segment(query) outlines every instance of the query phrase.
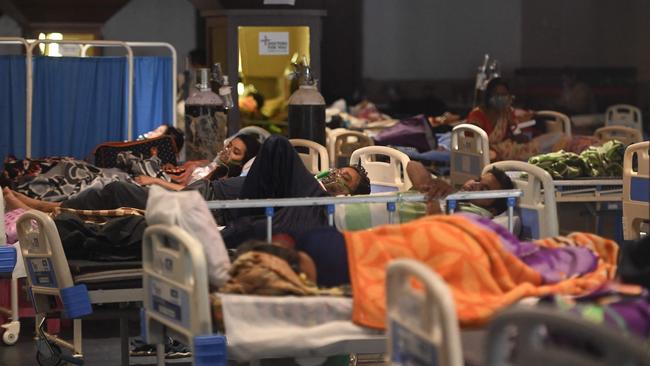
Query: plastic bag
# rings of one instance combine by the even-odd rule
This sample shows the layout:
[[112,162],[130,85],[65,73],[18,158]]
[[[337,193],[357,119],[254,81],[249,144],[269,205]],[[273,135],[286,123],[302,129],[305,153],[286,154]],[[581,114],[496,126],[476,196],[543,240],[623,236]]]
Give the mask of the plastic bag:
[[194,191],[171,192],[157,186],[152,186],[149,192],[146,209],[145,217],[148,225],[162,224],[179,226],[201,243],[203,247],[208,269],[208,277],[211,284],[220,287],[229,279],[228,272],[231,265],[223,239],[205,201],[198,192]]

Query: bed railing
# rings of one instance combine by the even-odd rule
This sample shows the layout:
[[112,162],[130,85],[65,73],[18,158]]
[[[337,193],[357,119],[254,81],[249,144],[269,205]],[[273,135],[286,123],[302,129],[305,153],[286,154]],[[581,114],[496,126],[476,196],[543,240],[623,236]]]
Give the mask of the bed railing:
[[[435,365],[462,366],[463,362],[460,333],[453,298],[448,287],[442,278],[423,263],[409,259],[401,259],[389,263],[387,271],[386,284],[388,351],[389,355],[388,363],[393,366],[404,365]],[[413,287],[411,279],[415,279],[422,284],[423,292]]]
[[[334,225],[335,205],[340,204],[369,203],[385,203],[389,216],[389,224],[393,223],[397,203],[404,202],[426,202],[426,195],[419,193],[390,193],[386,194],[349,196],[341,197],[312,197],[294,198],[229,200],[207,201],[208,209],[265,208],[265,214],[267,218],[267,241],[271,243],[272,235],[272,225],[273,215],[276,207],[321,206],[327,206],[328,222],[330,226]],[[513,231],[513,210],[517,196],[521,197],[523,193],[520,189],[508,190],[483,191],[475,192],[460,192],[449,195],[445,198],[448,208],[455,209],[457,201],[466,200],[500,198],[508,198],[508,230]]]
[[207,265],[202,245],[188,233],[176,226],[152,225],[146,229],[143,238],[143,276],[144,306],[141,312],[142,335],[145,342],[157,344],[158,365],[164,365],[164,341],[170,336],[191,347],[195,365],[223,365],[226,360],[226,345],[224,336],[213,335],[208,288]]

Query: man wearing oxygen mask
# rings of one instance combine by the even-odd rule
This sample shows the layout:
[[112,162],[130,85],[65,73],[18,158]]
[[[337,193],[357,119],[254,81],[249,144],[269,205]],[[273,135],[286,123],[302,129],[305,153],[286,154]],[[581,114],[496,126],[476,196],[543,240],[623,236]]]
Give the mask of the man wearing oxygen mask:
[[[309,172],[293,147],[285,137],[271,136],[264,142],[247,175],[215,180],[200,179],[184,188],[186,190],[198,190],[205,200],[319,197],[324,196],[370,193],[370,182],[364,169],[360,166],[335,169],[317,178]],[[73,198],[62,202],[48,202],[35,200],[6,189],[4,193],[6,199],[18,207],[22,204],[41,211],[50,212],[59,206],[76,209],[89,209],[100,210],[127,207],[145,209],[148,196],[148,189],[134,184],[122,182],[115,182],[107,185],[101,190],[88,190]],[[263,209],[242,209],[240,210],[222,210],[215,213],[218,223],[227,227],[221,232],[230,246],[253,237],[263,238],[266,230],[266,220]],[[325,208],[320,206],[292,207],[278,208],[274,214],[273,231],[293,235],[314,227],[327,225],[327,218]]]

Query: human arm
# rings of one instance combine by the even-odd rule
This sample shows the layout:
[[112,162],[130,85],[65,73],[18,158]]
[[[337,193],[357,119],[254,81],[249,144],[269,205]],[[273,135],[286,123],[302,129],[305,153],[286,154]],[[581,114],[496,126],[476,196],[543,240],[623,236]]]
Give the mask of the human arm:
[[427,214],[431,215],[442,213],[439,202],[439,200],[445,197],[453,192],[453,188],[448,183],[441,179],[437,178],[433,178],[423,165],[419,162],[413,161],[409,161],[407,168],[407,173],[415,189],[422,193],[426,194],[427,198]]
[[135,180],[139,184],[144,186],[149,185],[157,185],[170,190],[179,191],[186,187],[183,185],[165,181],[165,180],[159,178],[141,175],[136,177]]

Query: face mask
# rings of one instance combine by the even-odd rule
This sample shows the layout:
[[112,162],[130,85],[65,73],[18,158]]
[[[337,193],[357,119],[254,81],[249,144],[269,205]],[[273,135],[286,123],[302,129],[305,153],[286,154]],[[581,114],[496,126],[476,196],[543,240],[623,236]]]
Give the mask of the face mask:
[[345,194],[343,195],[351,194],[349,187],[345,183],[343,177],[337,169],[333,169],[326,175],[319,174],[318,179],[329,193],[336,195]]
[[490,98],[489,101],[490,106],[496,109],[502,110],[505,109],[510,106],[511,101],[511,97],[510,96],[502,95],[498,95]]

